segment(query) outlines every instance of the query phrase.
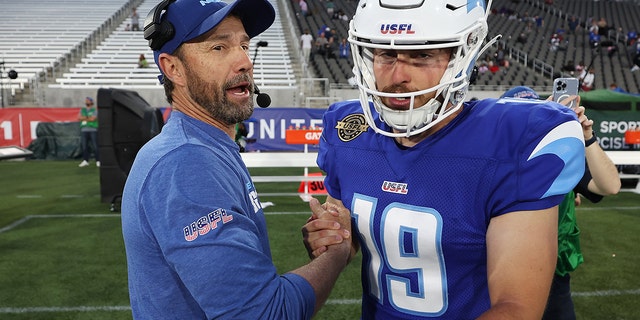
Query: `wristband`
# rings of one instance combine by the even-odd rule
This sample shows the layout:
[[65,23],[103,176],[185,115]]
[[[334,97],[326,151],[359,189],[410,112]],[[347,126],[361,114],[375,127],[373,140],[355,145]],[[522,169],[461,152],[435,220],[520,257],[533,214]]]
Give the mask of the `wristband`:
[[593,131],[592,134],[592,138],[589,139],[585,141],[585,147],[588,147],[594,143],[597,142],[597,138],[595,134],[595,131]]

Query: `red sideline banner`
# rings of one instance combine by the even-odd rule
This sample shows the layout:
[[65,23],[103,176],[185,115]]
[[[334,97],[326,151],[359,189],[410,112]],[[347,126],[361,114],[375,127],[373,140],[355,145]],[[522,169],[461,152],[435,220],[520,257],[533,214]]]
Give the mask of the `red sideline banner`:
[[311,129],[287,129],[285,135],[285,142],[288,144],[311,144],[318,145],[322,133],[322,129],[313,128]]
[[10,146],[14,145],[24,148],[28,147],[32,140],[36,139],[36,128],[39,122],[71,122],[78,121],[78,115],[81,109],[77,107],[71,108],[10,108],[0,109],[0,146]]
[[[313,194],[327,194],[323,181],[302,181],[299,186],[298,193]],[[308,173],[307,176],[320,176],[323,174],[319,172],[317,173]]]

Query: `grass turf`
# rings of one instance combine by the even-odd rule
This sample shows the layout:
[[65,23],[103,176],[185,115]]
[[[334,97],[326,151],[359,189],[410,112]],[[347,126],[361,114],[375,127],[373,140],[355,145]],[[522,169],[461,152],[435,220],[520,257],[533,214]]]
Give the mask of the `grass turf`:
[[[118,214],[109,212],[109,204],[100,202],[99,170],[95,167],[78,168],[75,161],[0,161],[0,319],[131,319],[126,282],[126,264]],[[640,275],[637,270],[640,259],[638,246],[640,235],[637,231],[640,224],[640,194],[623,193],[604,199],[599,205],[586,203],[578,209],[578,219],[582,232],[581,239],[586,262],[572,274],[574,298],[578,319],[638,319],[637,303],[640,292]],[[272,202],[276,205],[265,208],[274,262],[281,273],[296,268],[308,261],[301,239],[300,228],[307,219],[308,206],[297,197],[261,197],[262,202]],[[360,278],[359,271],[360,254],[340,276],[327,305],[321,310],[316,319],[359,319]],[[296,192],[298,186],[294,183],[256,185],[259,192]],[[252,169],[252,173],[278,175],[288,170]]]

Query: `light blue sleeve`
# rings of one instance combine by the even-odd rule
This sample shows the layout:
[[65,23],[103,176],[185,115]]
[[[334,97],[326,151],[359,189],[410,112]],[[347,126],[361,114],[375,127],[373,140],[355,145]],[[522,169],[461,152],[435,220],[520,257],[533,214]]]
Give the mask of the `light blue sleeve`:
[[181,146],[158,163],[149,176],[141,204],[145,209],[152,236],[156,241],[166,263],[166,271],[159,269],[172,277],[162,277],[167,283],[149,283],[158,287],[158,295],[166,294],[170,299],[166,301],[176,318],[184,318],[196,304],[208,318],[225,319],[309,319],[313,313],[315,296],[309,282],[294,274],[278,275],[272,260],[263,209],[256,205],[257,194],[244,167],[228,156],[202,146]]

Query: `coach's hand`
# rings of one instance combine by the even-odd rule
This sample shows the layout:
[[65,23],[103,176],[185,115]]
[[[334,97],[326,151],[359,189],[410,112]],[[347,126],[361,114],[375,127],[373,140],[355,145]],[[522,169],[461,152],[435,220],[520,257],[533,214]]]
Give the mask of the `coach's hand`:
[[306,224],[302,228],[303,242],[308,252],[310,258],[314,259],[326,251],[328,246],[341,243],[346,240],[351,239],[351,233],[350,212],[343,206],[339,206],[328,202],[321,205],[317,199],[312,198],[309,202],[312,213]]

